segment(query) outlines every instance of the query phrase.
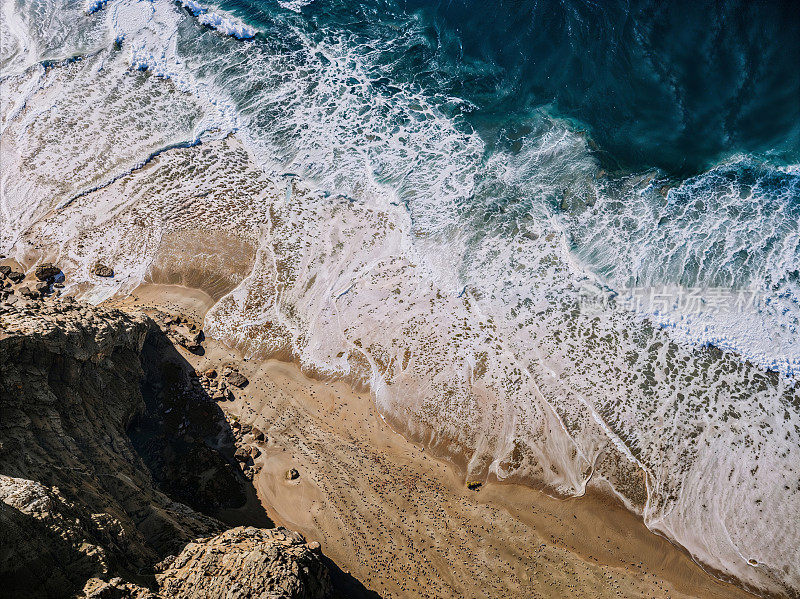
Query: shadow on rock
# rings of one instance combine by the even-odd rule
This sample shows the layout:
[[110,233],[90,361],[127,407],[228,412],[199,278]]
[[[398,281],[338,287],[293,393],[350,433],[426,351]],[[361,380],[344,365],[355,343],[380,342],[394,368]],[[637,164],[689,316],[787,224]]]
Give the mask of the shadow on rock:
[[206,514],[217,518],[229,525],[245,525],[268,528],[274,525],[257,499],[254,487],[235,458],[236,446],[233,432],[221,409],[199,382],[198,375],[176,348],[172,339],[154,323],[147,335],[141,354],[141,363],[144,373],[141,388],[146,410],[132,422],[128,432],[135,448],[149,468],[161,491],[170,497]]

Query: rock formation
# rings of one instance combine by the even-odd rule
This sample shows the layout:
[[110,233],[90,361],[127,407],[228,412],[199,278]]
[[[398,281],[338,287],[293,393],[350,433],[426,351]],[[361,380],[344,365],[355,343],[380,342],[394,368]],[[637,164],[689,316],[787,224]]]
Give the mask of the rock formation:
[[[327,569],[317,543],[308,544],[294,532],[247,527],[229,530],[212,512],[226,501],[242,501],[237,491],[244,478],[234,458],[208,445],[203,438],[232,436],[214,416],[215,402],[199,393],[187,400],[186,383],[162,350],[172,343],[147,316],[91,307],[68,299],[32,299],[6,293],[0,300],[0,581],[0,596],[19,597],[281,597],[326,597],[331,591]],[[199,479],[213,481],[202,486]]]
[[[309,599],[325,596],[331,592],[326,568],[320,560],[318,543],[306,543],[301,534],[283,529],[262,529],[250,527],[237,527],[214,537],[190,543],[176,558],[169,558],[160,564],[160,571],[156,576],[161,592],[177,599],[189,599],[196,596],[194,591],[201,585],[206,599],[224,599],[230,597],[274,599],[286,597]],[[210,581],[207,572],[213,572],[214,576]]]

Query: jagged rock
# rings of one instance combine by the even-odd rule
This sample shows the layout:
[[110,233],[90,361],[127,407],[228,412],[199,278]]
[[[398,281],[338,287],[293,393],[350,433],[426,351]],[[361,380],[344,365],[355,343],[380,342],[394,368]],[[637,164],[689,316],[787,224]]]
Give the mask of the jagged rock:
[[12,271],[11,267],[7,265],[0,265],[0,278],[4,278],[8,276]]
[[96,263],[92,269],[92,274],[99,277],[113,277],[114,273],[113,269],[101,263]]
[[193,334],[183,327],[171,328],[168,333],[171,339],[194,354],[202,352],[202,342],[204,338],[202,331]]
[[234,457],[237,461],[242,462],[247,462],[251,459],[249,451],[244,447],[238,447],[234,453]]
[[9,279],[14,283],[18,283],[22,281],[25,277],[24,273],[18,272],[13,270],[5,276]]
[[206,599],[253,598],[273,599],[322,599],[329,596],[332,589],[328,571],[317,552],[299,534],[280,528],[267,530],[250,527],[237,527],[214,537],[191,543],[174,559],[165,560],[160,566],[161,572],[155,575],[162,594],[175,599],[192,599],[200,596]]
[[41,295],[46,294],[50,289],[50,284],[45,281],[41,281],[35,284],[35,291]]
[[204,374],[207,378],[211,379],[215,379],[217,377],[217,373],[216,369],[212,368],[210,368],[204,372]]
[[35,272],[35,277],[40,281],[46,281],[57,276],[57,275],[61,273],[61,269],[51,263],[42,263],[36,267]]
[[81,599],[162,599],[163,596],[155,594],[151,590],[141,586],[124,581],[122,578],[117,577],[107,581],[97,578],[93,578],[87,581],[82,594]]
[[290,468],[286,473],[285,476],[286,480],[294,480],[298,479],[300,475],[298,470],[294,468]]
[[104,574],[108,571],[107,555],[91,529],[91,514],[67,499],[57,488],[50,488],[31,480],[0,475],[0,578],[3,582],[0,592],[2,596],[58,596],[59,589],[78,588],[87,577]]

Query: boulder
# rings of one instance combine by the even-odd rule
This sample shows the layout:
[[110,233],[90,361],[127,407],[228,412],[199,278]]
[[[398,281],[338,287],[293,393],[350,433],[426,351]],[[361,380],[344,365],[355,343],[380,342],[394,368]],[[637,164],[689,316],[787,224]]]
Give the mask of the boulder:
[[322,599],[331,595],[332,587],[327,567],[319,553],[318,545],[308,544],[300,534],[281,528],[265,529],[238,527],[211,538],[203,538],[187,545],[177,557],[164,560],[158,567],[156,578],[160,594],[175,599],[187,599],[201,597],[208,599],[229,599],[233,597],[250,597],[294,599]]
[[18,289],[18,293],[23,297],[30,298],[34,298],[38,296],[38,292],[34,290],[27,286],[24,286]]
[[237,461],[245,463],[250,460],[250,456],[249,452],[246,448],[242,447],[238,447],[235,452],[234,457]]
[[35,270],[35,277],[40,281],[46,281],[57,276],[57,275],[61,273],[61,269],[49,262],[45,262],[37,266]]
[[114,273],[113,269],[101,263],[96,263],[92,269],[92,274],[99,277],[113,277]]
[[229,383],[234,386],[238,388],[244,388],[249,382],[247,378],[239,372],[235,370],[231,370],[226,374],[226,378]]

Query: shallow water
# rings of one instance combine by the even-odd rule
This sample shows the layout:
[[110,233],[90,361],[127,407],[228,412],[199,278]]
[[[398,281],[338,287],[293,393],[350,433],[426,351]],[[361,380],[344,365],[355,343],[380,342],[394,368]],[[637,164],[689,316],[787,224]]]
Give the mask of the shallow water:
[[[795,384],[800,373],[800,91],[798,17],[787,4],[714,6],[635,4],[451,3],[224,2],[218,5],[138,0],[110,0],[108,4],[4,0],[0,24],[2,172],[0,251],[24,257],[46,253],[65,267],[72,285],[88,282],[95,300],[132,289],[142,281],[198,280],[219,301],[206,318],[208,331],[254,355],[294,353],[310,369],[371,385],[383,416],[477,474],[522,479],[570,496],[605,480],[646,523],[687,548],[700,561],[755,586],[792,594],[800,591],[800,473],[800,395]],[[97,258],[115,266],[116,279],[97,281],[88,270]]]

